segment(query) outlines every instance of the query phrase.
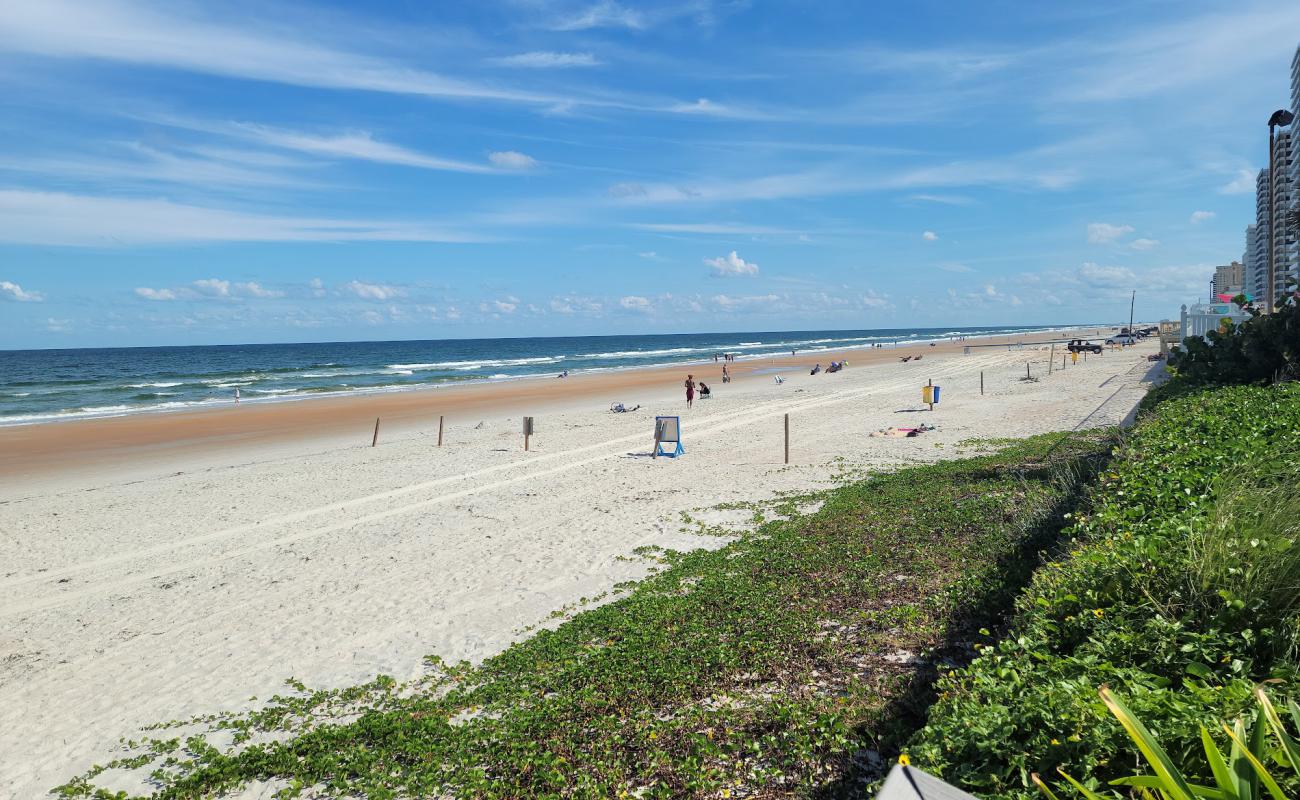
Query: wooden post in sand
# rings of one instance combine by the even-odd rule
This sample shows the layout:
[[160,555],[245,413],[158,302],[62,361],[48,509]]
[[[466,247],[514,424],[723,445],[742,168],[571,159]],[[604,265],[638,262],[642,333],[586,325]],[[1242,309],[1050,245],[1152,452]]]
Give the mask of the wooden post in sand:
[[533,430],[533,417],[529,416],[523,417],[524,448],[525,452],[529,450],[529,440]]
[[980,373],[980,393],[982,397],[984,394],[984,374],[982,370]]
[[929,407],[929,411],[933,412],[933,383],[932,379],[928,379],[927,386],[930,387],[930,392],[929,394],[930,402],[928,403]]
[[439,447],[441,447],[443,443],[443,429],[444,417],[440,414],[439,423],[437,445]]
[[1055,342],[1051,346],[1051,351],[1049,357],[1049,375],[1052,374],[1052,371],[1054,363],[1054,356]]
[[380,420],[377,416],[376,420],[373,437],[372,438],[372,447],[375,447],[377,445],[377,441],[380,423]]
[[1031,377],[1030,372],[1030,366],[1029,362],[1026,362],[1026,377],[1027,381]]
[[789,463],[789,442],[790,426],[789,413],[785,413],[784,418],[784,463],[788,465]]
[[661,425],[656,421],[654,437],[654,445],[651,457],[657,459],[661,445],[662,429]]
[[1066,357],[1063,353],[1062,362],[1062,368],[1064,371],[1066,364]]

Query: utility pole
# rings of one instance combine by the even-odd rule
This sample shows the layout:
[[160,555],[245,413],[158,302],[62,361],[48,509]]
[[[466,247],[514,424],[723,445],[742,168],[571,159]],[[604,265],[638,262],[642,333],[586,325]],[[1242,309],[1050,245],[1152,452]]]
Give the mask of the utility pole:
[[1134,323],[1134,308],[1136,291],[1134,289],[1131,296],[1130,315],[1129,335],[1134,336],[1134,331],[1133,327]]

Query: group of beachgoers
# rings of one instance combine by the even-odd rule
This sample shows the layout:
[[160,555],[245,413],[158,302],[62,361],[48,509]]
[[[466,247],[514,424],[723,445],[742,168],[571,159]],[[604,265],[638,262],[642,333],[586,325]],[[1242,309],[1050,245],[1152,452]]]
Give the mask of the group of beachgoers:
[[701,381],[697,383],[694,379],[693,374],[688,374],[684,384],[688,409],[692,407],[697,391],[701,400],[711,398],[711,390],[705,382]]
[[[829,366],[825,370],[826,374],[835,373],[844,369],[847,365],[847,361],[831,361]],[[810,375],[815,375],[820,374],[823,370],[821,364],[818,362],[810,372]]]

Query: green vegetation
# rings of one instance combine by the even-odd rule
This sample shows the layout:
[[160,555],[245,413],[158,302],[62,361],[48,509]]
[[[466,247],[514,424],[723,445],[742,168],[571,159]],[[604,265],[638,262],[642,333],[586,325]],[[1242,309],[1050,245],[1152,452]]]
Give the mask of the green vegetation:
[[1186,339],[1171,356],[1170,365],[1181,379],[1155,396],[1162,397],[1167,393],[1184,391],[1188,387],[1215,385],[1260,384],[1300,377],[1300,305],[1293,296],[1277,305],[1275,313],[1268,315],[1257,314],[1238,326],[1226,321],[1226,330],[1209,332],[1207,341],[1196,337]]
[[[1300,777],[1300,745],[1287,729],[1287,725],[1262,688],[1255,690],[1258,707],[1251,722],[1239,717],[1232,726],[1220,724],[1230,744],[1227,755],[1220,749],[1209,729],[1202,725],[1199,732],[1206,760],[1199,771],[1212,777],[1213,785],[1198,784],[1181,770],[1141,720],[1104,686],[1099,692],[1107,708],[1119,721],[1138,749],[1150,772],[1146,774],[1126,776],[1112,781],[1112,785],[1133,787],[1153,793],[1162,800],[1265,800],[1287,800],[1287,795],[1274,775],[1270,762],[1288,766]],[[1062,770],[1062,776],[1088,800],[1106,800],[1121,797],[1118,793],[1101,793],[1091,790]],[[1055,792],[1041,777],[1033,775],[1034,782],[1049,800],[1059,800]],[[1290,702],[1288,709],[1291,725],[1300,729],[1300,705]],[[1277,747],[1269,746],[1267,735],[1271,731]]]
[[[129,760],[92,771],[56,790],[63,797],[113,797],[94,786],[114,766],[153,769],[157,797],[209,797],[258,781],[272,781],[289,798],[306,790],[330,796],[399,797],[581,797],[782,796],[857,797],[910,733],[930,700],[937,665],[965,662],[982,627],[997,625],[1038,562],[1040,549],[1053,545],[1081,486],[1103,465],[1114,444],[1108,433],[1038,436],[982,457],[898,471],[812,496],[783,499],[786,512],[823,501],[816,513],[772,521],[718,550],[660,554],[662,569],[613,602],[577,614],[554,630],[542,631],[477,667],[438,665],[429,678],[404,686],[385,678],[345,691],[298,691],[253,714],[203,720],[210,739],[186,735],[193,722],[159,725],[153,738],[135,744]],[[234,744],[218,747],[208,743],[234,734]]]
[[[1018,603],[1009,634],[966,667],[942,676],[928,722],[906,748],[913,762],[982,797],[1033,797],[1031,774],[1053,775],[1059,767],[1093,791],[1133,770],[1124,729],[1110,721],[1095,692],[1102,685],[1114,686],[1163,746],[1170,760],[1199,784],[1214,785],[1199,728],[1239,716],[1252,706],[1257,683],[1271,681],[1270,692],[1285,699],[1296,696],[1296,656],[1300,625],[1300,501],[1300,384],[1193,391],[1184,380],[1175,399],[1167,399],[1145,418],[1105,471],[1068,534],[1073,544],[1058,561],[1041,568]],[[1294,796],[1298,784],[1283,785]]]

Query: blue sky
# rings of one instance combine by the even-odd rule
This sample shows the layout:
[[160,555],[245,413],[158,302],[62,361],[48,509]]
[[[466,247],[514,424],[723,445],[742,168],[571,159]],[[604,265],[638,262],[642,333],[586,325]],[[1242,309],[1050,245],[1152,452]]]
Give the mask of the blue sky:
[[484,0],[474,3],[154,3],[141,0],[8,0],[0,17],[0,348],[1070,322],[1123,318],[1134,287],[1141,317],[1172,317],[1180,303],[1206,292],[1213,265],[1240,258],[1253,209],[1254,174],[1266,157],[1266,117],[1287,102],[1290,60],[1300,34],[1300,3],[1186,2],[1013,3],[695,2],[640,4],[595,0]]

